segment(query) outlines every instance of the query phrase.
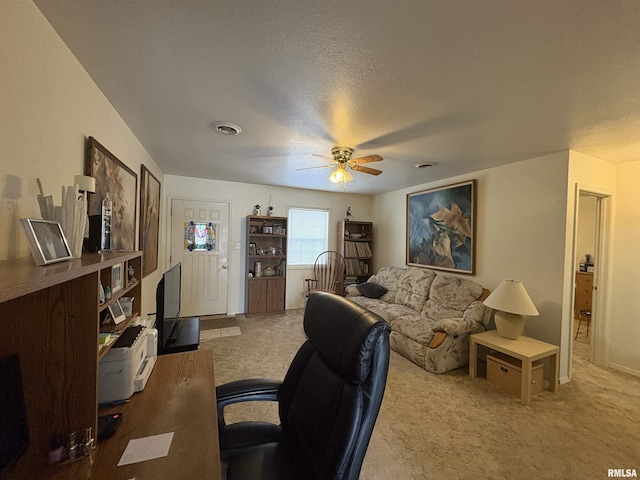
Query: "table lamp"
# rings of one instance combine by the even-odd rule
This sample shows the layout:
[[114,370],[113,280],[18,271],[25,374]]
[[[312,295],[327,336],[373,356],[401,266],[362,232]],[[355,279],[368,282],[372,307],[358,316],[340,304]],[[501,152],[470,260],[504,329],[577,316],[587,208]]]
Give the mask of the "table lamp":
[[497,331],[501,336],[511,339],[517,339],[524,327],[524,320],[522,315],[533,316],[540,315],[521,282],[512,280],[503,280],[499,285],[483,302],[485,306],[496,310],[494,318]]

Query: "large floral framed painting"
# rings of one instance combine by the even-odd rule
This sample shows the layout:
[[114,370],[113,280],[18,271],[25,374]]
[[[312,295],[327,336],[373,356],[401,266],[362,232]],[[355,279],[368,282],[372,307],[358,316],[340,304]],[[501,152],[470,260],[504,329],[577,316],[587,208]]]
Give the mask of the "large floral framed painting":
[[407,195],[407,265],[470,274],[475,274],[475,237],[476,215],[476,179],[469,181],[413,193]]
[[112,250],[118,250],[131,251],[136,249],[136,217],[137,195],[137,174],[111,153],[94,138],[90,137],[88,141],[86,169],[86,174],[95,178],[96,182],[96,191],[94,195],[89,195],[88,204],[88,213],[90,217],[101,215],[102,203],[108,192],[112,202]]

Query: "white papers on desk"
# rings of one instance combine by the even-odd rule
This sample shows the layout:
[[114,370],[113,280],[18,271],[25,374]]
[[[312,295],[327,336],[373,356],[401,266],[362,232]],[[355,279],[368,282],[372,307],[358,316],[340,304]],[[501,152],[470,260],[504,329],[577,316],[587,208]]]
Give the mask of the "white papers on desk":
[[154,459],[164,457],[168,455],[174,432],[162,434],[130,440],[117,466],[122,466]]

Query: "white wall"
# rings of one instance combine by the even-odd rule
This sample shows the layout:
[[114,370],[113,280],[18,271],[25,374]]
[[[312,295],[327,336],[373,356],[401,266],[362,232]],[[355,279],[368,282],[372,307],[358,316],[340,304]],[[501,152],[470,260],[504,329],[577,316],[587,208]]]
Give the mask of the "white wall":
[[616,208],[614,228],[613,256],[614,260],[613,283],[610,294],[611,300],[609,338],[611,347],[609,351],[609,361],[612,366],[640,374],[640,297],[639,293],[640,281],[640,256],[637,249],[640,244],[640,191],[637,186],[640,179],[640,161],[618,165],[617,172]]
[[[53,194],[55,203],[61,205],[61,186],[72,184],[74,175],[84,173],[86,137],[93,136],[135,172],[139,173],[142,162],[162,181],[162,172],[89,76],[32,2],[20,0],[3,0],[0,16],[0,130],[0,259],[18,258],[30,255],[26,240],[16,221],[23,217],[41,218],[36,197],[37,193],[36,178],[41,178],[46,194]],[[143,282],[143,308],[146,313],[155,310],[155,285],[159,277],[160,270],[146,277]]]
[[[229,243],[230,247],[229,267],[228,314],[244,312],[245,288],[244,267],[246,243],[246,232],[245,217],[253,213],[253,205],[260,204],[265,210],[271,197],[276,216],[287,216],[288,207],[309,207],[330,209],[330,225],[329,248],[336,249],[337,222],[345,218],[346,208],[351,205],[354,220],[371,221],[371,196],[366,196],[341,193],[338,189],[335,193],[221,181],[165,175],[164,195],[169,199],[173,198],[207,200],[230,203]],[[310,268],[287,266],[287,290],[286,309],[303,308],[305,280],[312,273]],[[238,241],[243,247],[239,250],[232,250],[233,245]]]
[[[527,319],[524,334],[559,345],[561,338],[561,318],[562,310],[568,152],[562,152],[477,172],[469,175],[376,196],[374,200],[374,220],[376,227],[376,268],[386,265],[404,266],[406,253],[406,194],[471,179],[477,178],[476,275],[467,277],[492,290],[504,279],[514,279],[522,281],[539,311],[541,316]],[[560,352],[567,358],[568,352]]]

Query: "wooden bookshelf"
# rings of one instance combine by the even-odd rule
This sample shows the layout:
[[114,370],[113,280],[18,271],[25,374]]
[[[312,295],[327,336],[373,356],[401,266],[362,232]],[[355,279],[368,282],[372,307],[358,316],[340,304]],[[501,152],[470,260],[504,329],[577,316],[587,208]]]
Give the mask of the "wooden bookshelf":
[[[117,327],[124,328],[141,309],[141,252],[118,253],[85,255],[81,258],[45,266],[36,266],[31,258],[5,261],[0,262],[0,318],[3,333],[0,337],[0,356],[18,354],[21,370],[30,440],[29,447],[5,478],[46,478],[58,467],[48,465],[47,456],[51,438],[56,434],[67,436],[74,431],[80,434],[89,426],[97,433],[97,407],[98,361],[108,350],[108,346],[99,351],[98,338],[101,317],[109,304],[99,305],[99,282],[110,277],[113,265],[122,265],[123,287],[113,295],[112,302],[124,295],[134,296],[133,315]],[[127,284],[126,270],[129,265],[133,267],[137,281]]]
[[343,256],[345,260],[345,273],[343,277],[343,288],[348,285],[365,280],[374,273],[373,268],[374,251],[373,246],[373,222],[368,222],[344,220],[338,222],[337,234],[338,236],[337,240],[338,250]]

